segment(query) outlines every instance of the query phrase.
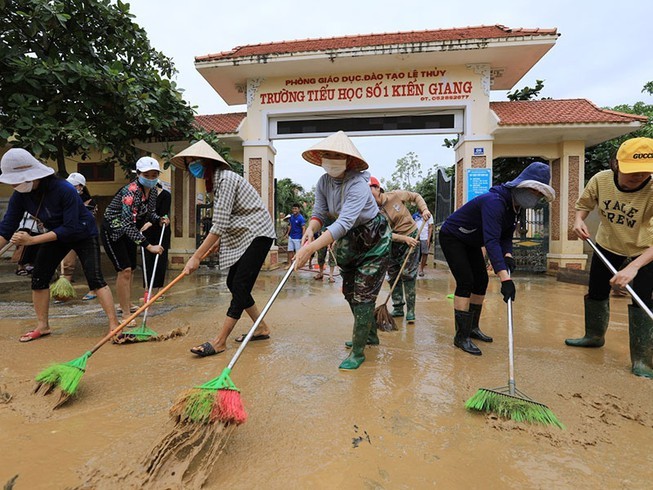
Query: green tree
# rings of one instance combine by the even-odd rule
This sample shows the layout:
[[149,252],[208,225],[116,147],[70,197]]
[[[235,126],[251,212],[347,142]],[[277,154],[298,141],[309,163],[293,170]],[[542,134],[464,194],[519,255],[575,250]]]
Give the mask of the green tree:
[[175,139],[190,137],[195,131],[193,109],[186,103],[172,78],[177,73],[171,60],[151,46],[145,31],[134,22],[127,3],[104,0],[0,0],[0,145],[5,145],[10,137],[13,145],[23,147],[42,157],[57,161],[59,173],[65,174],[65,156],[80,155],[85,160],[92,149],[98,149],[108,163],[117,161],[124,167],[131,167],[137,156],[133,141],[162,141],[174,134]]
[[[291,212],[292,205],[295,203],[302,205],[302,200],[304,189],[300,184],[296,183],[289,178],[285,178],[277,181],[276,190],[276,198],[277,212],[287,214]],[[301,209],[301,213],[305,213],[305,209]]]
[[403,157],[397,160],[395,170],[392,174],[389,180],[382,179],[384,189],[388,191],[396,189],[400,189],[413,191],[417,182],[422,179],[422,172],[421,165],[417,156],[414,152],[409,152]]
[[514,91],[507,94],[507,98],[511,101],[516,101],[533,100],[540,95],[539,94],[544,87],[544,80],[536,80],[536,85],[533,89],[527,86],[521,89],[515,89]]

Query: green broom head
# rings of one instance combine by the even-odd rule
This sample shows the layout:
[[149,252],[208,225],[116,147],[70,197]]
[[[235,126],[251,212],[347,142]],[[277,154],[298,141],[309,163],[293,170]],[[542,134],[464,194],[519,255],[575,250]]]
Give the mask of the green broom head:
[[216,421],[211,417],[218,390],[225,388],[232,389],[237,391],[237,389],[229,377],[230,369],[226,367],[222,374],[218,377],[211,380],[204,384],[187,391],[180,396],[170,410],[170,414],[179,422],[186,423],[188,422],[206,424]]
[[50,288],[50,298],[61,301],[67,301],[72,299],[76,297],[76,293],[71,283],[64,277],[60,277]]
[[122,332],[114,338],[113,343],[119,344],[128,343],[147,342],[145,341],[155,340],[159,337],[158,333],[154,331],[147,327],[144,321],[141,326],[128,332]]
[[66,396],[71,396],[76,393],[82,377],[85,371],[88,358],[93,354],[88,350],[84,355],[67,363],[58,364],[54,364],[50,366],[37,375],[35,379],[38,384],[37,389],[41,386],[45,385],[47,387],[46,392],[47,393],[57,386]]
[[529,399],[493,390],[481,388],[464,404],[466,409],[479,411],[493,413],[500,417],[518,422],[526,422],[536,424],[549,425],[564,429],[564,425],[560,422],[552,411],[547,406]]

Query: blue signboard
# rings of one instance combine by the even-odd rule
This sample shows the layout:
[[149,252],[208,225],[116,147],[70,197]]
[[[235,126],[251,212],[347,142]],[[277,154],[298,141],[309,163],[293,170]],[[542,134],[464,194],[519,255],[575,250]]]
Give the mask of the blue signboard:
[[474,169],[466,169],[467,177],[467,202],[482,194],[487,193],[491,186],[491,169],[481,168],[483,169],[476,168]]

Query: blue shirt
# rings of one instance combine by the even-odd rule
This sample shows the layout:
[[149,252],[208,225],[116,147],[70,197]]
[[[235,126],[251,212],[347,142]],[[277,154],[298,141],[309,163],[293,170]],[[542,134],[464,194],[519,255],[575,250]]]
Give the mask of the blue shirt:
[[485,246],[487,254],[495,271],[508,270],[503,257],[507,253],[512,253],[512,238],[516,225],[516,215],[512,203],[511,190],[504,185],[492,186],[489,191],[473,199],[457,210],[445,220],[439,232],[454,236],[467,245],[479,247]]
[[290,225],[289,237],[292,239],[301,239],[303,234],[302,228],[306,223],[305,218],[299,212],[297,215],[291,214],[289,219]]
[[9,201],[7,210],[0,224],[0,235],[8,241],[18,228],[25,212],[30,214],[42,222],[45,227],[57,235],[57,240],[64,242],[73,242],[99,235],[95,220],[84,204],[76,189],[65,180],[53,176],[41,179],[37,189],[27,193],[14,192]]

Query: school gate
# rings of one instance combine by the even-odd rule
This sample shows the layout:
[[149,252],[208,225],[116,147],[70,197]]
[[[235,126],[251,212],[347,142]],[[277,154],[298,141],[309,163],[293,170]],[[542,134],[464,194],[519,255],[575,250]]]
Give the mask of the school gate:
[[[478,191],[471,176],[485,173],[481,185],[490,185],[493,157],[536,157],[550,164],[557,198],[549,208],[546,269],[584,268],[586,258],[580,241],[570,231],[573,218],[573,205],[584,185],[584,148],[638,129],[647,118],[601,110],[586,99],[507,102],[490,102],[491,90],[510,90],[555,44],[560,36],[556,29],[514,29],[499,25],[279,42],[236,47],[232,50],[196,57],[194,66],[228,105],[246,105],[247,113],[198,116],[198,123],[219,133],[245,165],[245,175],[272,212],[275,151],[273,141],[285,138],[321,138],[342,129],[351,137],[374,135],[458,134],[452,162],[455,166],[454,206],[459,207]],[[171,252],[173,262],[183,263],[194,241],[184,235],[186,229],[195,228],[194,204],[197,190],[186,174],[173,178],[173,202],[188,200],[175,208],[180,210],[178,239]]]

